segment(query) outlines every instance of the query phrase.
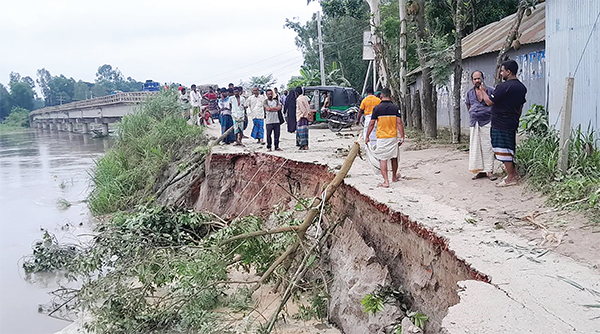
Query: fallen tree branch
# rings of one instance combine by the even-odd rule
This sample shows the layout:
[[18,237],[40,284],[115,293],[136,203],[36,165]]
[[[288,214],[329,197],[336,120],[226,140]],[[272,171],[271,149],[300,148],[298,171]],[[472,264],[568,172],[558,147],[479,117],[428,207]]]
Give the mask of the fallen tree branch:
[[280,303],[274,314],[272,316],[266,329],[266,333],[270,333],[272,330],[280,312],[286,304],[290,297],[291,297],[299,282],[304,276],[309,268],[308,261],[317,248],[322,246],[322,244],[333,232],[333,231],[339,224],[344,219],[341,219],[332,226],[323,232],[317,243],[310,248],[305,254],[293,278],[288,285]]
[[281,233],[290,232],[298,230],[299,226],[286,226],[267,230],[262,230],[248,233],[239,235],[233,237],[220,242],[220,245],[224,245],[233,242],[237,240],[266,235]]
[[312,224],[320,212],[322,208],[321,204],[327,202],[335,192],[347,175],[360,149],[360,145],[357,141],[349,152],[349,153],[342,167],[320,196],[314,198],[309,211],[302,224],[298,226],[297,230],[298,238],[294,243],[290,245],[286,251],[278,257],[276,261],[269,267],[261,277],[258,284],[253,288],[255,290],[268,279],[275,269],[289,256],[295,253],[300,244],[305,238],[305,233]]

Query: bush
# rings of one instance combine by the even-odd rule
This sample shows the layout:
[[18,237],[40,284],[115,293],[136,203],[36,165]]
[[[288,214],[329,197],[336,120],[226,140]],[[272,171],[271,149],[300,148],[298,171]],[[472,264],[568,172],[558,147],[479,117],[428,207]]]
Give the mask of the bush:
[[29,111],[26,109],[18,107],[14,107],[9,115],[1,122],[2,128],[12,128],[16,129],[25,128],[29,127]]
[[189,125],[181,114],[181,110],[176,97],[176,92],[170,91],[163,91],[150,98],[138,109],[132,114],[125,116],[118,125],[117,132],[117,140],[113,148],[97,161],[92,173],[93,190],[90,195],[89,204],[91,211],[95,214],[105,214],[123,210],[127,210],[145,202],[153,195],[153,190],[161,173],[171,163],[180,159],[199,145],[206,142],[202,128]]

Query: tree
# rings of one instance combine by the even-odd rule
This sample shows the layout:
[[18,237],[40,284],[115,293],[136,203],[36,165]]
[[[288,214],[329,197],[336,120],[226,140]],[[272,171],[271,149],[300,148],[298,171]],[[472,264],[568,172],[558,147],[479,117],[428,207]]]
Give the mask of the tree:
[[427,63],[430,60],[426,50],[425,42],[430,38],[426,25],[425,18],[425,0],[417,0],[413,2],[417,5],[414,17],[416,23],[415,36],[417,43],[417,51],[422,71],[422,95],[421,100],[423,129],[427,137],[432,138],[437,138],[437,109],[433,102],[433,91],[434,89],[432,79],[431,70]]
[[[325,68],[332,68],[334,61],[340,73],[353,87],[362,87],[368,63],[362,60],[363,31],[369,28],[369,10],[364,0],[329,0],[320,2],[323,10],[322,23],[322,31],[324,46]],[[304,69],[319,69],[316,14],[311,20],[303,24],[286,19],[285,27],[294,30],[297,34],[295,41],[298,48],[304,53]]]
[[454,62],[453,108],[453,120],[452,143],[460,143],[461,125],[461,95],[462,75],[463,71],[462,66],[462,46],[464,14],[464,0],[456,0],[456,8],[454,18],[455,25]]
[[516,14],[508,34],[506,38],[505,42],[499,52],[496,60],[495,85],[499,84],[502,79],[500,73],[501,63],[506,60],[506,54],[513,43],[518,37],[519,28],[522,21],[523,16],[525,12],[530,6],[533,6],[539,1],[535,0],[523,0],[519,2]]
[[0,84],[0,121],[4,119],[10,114],[12,107],[12,101],[10,93],[6,88],[4,85]]
[[115,82],[119,81],[123,81],[123,76],[119,69],[117,68],[113,69],[111,65],[107,64],[105,64],[100,66],[97,70],[96,77],[96,82],[102,81],[105,80]]
[[30,111],[33,110],[34,101],[35,97],[35,93],[32,86],[32,79],[28,77],[21,78],[20,74],[11,71],[10,76],[10,81],[9,85],[10,89],[10,93],[12,104],[11,109],[14,107],[18,107],[26,109]]
[[255,76],[251,77],[249,81],[243,84],[244,88],[249,89],[249,88],[258,87],[260,91],[264,91],[269,88],[270,88],[276,84],[277,80],[273,78],[273,74],[268,74],[270,75]]

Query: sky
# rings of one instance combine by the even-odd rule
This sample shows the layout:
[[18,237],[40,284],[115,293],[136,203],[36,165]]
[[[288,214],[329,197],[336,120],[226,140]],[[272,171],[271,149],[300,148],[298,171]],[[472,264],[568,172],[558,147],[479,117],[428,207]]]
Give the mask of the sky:
[[317,1],[307,5],[307,0],[220,0],[165,1],[147,0],[143,1],[123,0],[83,1],[79,0],[0,0],[0,83],[8,84],[10,71],[36,79],[36,69],[45,68],[53,75],[62,75],[93,83],[98,66],[106,64],[119,68],[123,75],[141,81],[149,79],[163,83],[176,82],[188,86],[194,83],[226,85],[230,82],[248,81],[250,77],[271,74],[277,79],[277,86],[284,84],[294,75],[298,75],[304,57],[294,44],[295,32],[284,27],[286,17],[304,23],[320,8]]

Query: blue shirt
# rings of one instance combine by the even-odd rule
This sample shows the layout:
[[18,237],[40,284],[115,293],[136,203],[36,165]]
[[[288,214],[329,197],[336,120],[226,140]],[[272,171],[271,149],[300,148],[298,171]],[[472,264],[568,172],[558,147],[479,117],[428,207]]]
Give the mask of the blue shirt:
[[[478,101],[476,93],[474,87],[467,92],[466,97],[466,104],[469,109],[470,119],[470,127],[474,127],[477,123],[481,126],[487,125],[491,120],[492,107],[487,105],[484,100]],[[486,91],[489,97],[494,92],[490,87],[486,87]]]

